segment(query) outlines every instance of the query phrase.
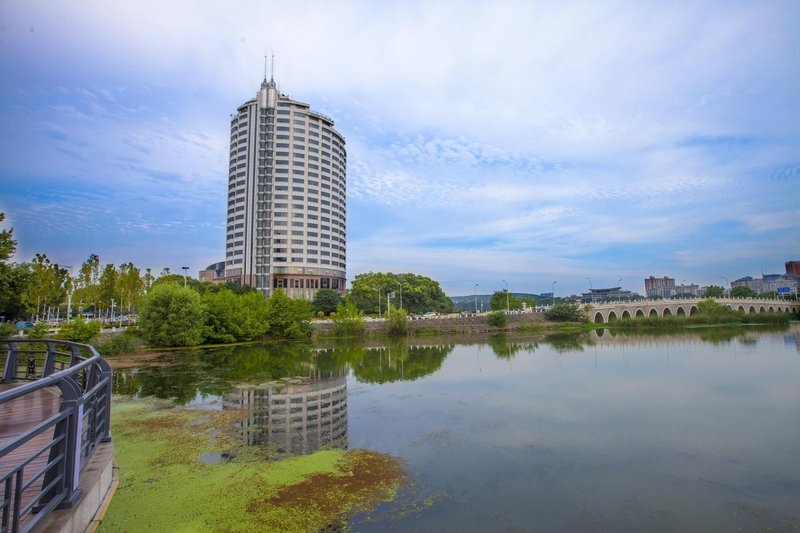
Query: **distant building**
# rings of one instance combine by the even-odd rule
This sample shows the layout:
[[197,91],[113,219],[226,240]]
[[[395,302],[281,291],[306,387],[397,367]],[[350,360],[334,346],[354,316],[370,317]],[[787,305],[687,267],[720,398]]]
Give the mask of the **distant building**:
[[632,294],[630,291],[622,290],[621,287],[614,287],[612,288],[606,288],[590,289],[590,293],[582,293],[582,300],[587,301],[599,302],[604,301],[627,300],[632,299]]
[[225,265],[225,279],[231,282],[254,287],[267,296],[276,288],[282,288],[291,297],[312,298],[318,289],[328,288],[344,292],[346,279],[346,154],[344,137],[333,128],[333,120],[310,109],[310,105],[294,100],[279,92],[275,82],[265,78],[255,97],[242,104],[231,118]]
[[645,287],[645,293],[646,297],[650,298],[654,297],[669,298],[675,293],[675,282],[674,278],[670,278],[665,276],[661,278],[657,278],[653,276],[644,279]]
[[800,261],[789,261],[785,263],[785,272],[787,276],[800,277]]
[[701,290],[699,285],[695,284],[682,284],[676,286],[674,290],[674,295],[680,297],[701,297]]
[[225,261],[221,261],[210,265],[203,270],[199,271],[199,280],[214,283],[221,283],[225,281]]

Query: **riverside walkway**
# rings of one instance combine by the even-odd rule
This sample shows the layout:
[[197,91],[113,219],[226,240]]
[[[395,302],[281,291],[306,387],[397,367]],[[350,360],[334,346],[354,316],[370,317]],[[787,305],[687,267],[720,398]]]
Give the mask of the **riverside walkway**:
[[[702,299],[698,298],[684,298],[686,299],[662,300],[640,300],[596,303],[591,305],[587,314],[590,320],[596,323],[602,323],[620,319],[627,319],[639,317],[680,315],[687,316],[695,314]],[[783,300],[746,298],[714,298],[716,302],[732,310],[748,313],[759,313],[774,312],[787,313],[800,311],[800,302]]]
[[110,428],[111,373],[107,364],[91,346],[53,340],[1,339],[3,371],[0,381],[0,531],[11,533],[33,531],[83,531],[89,526],[109,493],[113,476],[113,463]]

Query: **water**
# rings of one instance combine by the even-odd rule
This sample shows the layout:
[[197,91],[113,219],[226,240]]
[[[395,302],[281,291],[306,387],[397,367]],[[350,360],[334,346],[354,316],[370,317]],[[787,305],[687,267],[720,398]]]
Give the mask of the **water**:
[[545,338],[497,337],[472,342],[455,339],[423,339],[374,345],[353,344],[325,347],[290,344],[173,353],[156,361],[156,365],[116,370],[115,387],[118,393],[171,398],[194,409],[250,408],[250,418],[236,428],[244,442],[270,450],[277,456],[311,452],[324,447],[366,448],[402,458],[412,481],[395,502],[383,505],[369,517],[351,517],[354,530],[539,531],[798,531],[800,516],[800,326],[783,331],[705,329],[699,333],[667,336],[624,337],[608,331]]

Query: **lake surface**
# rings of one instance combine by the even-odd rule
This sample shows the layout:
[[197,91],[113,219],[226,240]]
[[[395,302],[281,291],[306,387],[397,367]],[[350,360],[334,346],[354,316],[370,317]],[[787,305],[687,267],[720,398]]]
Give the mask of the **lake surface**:
[[546,337],[495,337],[477,340],[431,338],[375,344],[345,344],[323,347],[289,343],[171,353],[145,366],[115,370],[115,393],[175,399],[177,403],[200,409],[250,408],[250,417],[233,428],[247,445],[261,446],[276,458],[331,447],[374,449],[403,459],[411,481],[394,502],[382,506],[369,516],[352,516],[349,524],[356,531],[479,531],[797,531],[800,526],[800,326],[794,325],[784,331],[707,329],[690,334],[630,337],[608,331]]

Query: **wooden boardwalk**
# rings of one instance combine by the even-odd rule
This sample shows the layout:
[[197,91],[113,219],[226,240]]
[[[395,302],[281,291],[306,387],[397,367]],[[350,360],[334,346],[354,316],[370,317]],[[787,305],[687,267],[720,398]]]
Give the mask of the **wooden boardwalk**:
[[[60,408],[61,398],[59,389],[55,387],[49,387],[24,396],[0,405],[0,448],[15,438],[58,412]],[[50,428],[27,443],[4,457],[0,458],[0,478],[12,470],[14,466],[25,460],[52,440],[54,428]],[[44,452],[25,468],[24,482],[28,482],[47,462],[49,452]],[[22,506],[27,505],[42,487],[41,482],[35,482],[23,495]],[[7,390],[28,382],[20,382],[13,384],[0,384],[0,393]]]

